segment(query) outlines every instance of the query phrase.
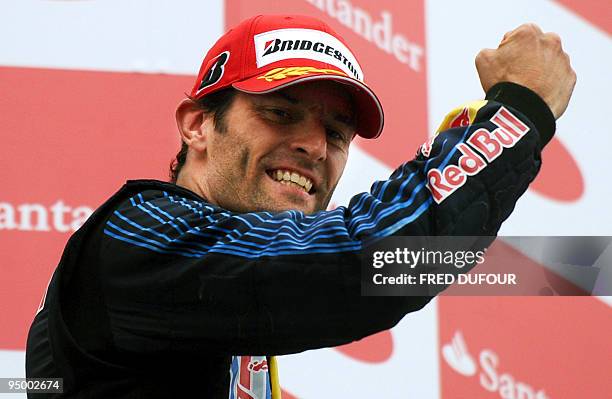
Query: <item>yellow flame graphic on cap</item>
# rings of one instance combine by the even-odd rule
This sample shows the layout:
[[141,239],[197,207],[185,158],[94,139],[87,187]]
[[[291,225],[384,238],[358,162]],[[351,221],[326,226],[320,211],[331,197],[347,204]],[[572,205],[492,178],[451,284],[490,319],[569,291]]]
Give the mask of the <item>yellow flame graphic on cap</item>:
[[264,79],[268,82],[285,79],[286,78],[306,75],[312,73],[335,74],[343,76],[348,76],[343,72],[332,69],[320,69],[312,67],[290,67],[286,68],[277,68],[269,71],[265,74],[256,79]]

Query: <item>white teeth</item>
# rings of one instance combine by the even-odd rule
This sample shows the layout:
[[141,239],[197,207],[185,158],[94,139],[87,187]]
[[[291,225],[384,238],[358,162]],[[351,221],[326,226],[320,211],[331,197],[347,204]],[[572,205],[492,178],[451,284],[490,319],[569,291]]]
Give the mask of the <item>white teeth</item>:
[[277,171],[272,171],[271,176],[276,180],[283,184],[294,184],[299,187],[303,189],[307,192],[309,192],[313,186],[313,184],[311,180],[294,172],[285,171],[279,170],[275,170]]

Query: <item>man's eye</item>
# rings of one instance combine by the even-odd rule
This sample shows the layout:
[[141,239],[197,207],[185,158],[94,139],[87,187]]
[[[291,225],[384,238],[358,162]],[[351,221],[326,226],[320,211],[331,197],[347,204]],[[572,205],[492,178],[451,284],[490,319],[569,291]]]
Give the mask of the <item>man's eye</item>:
[[272,109],[268,109],[268,112],[272,114],[275,118],[283,120],[290,120],[293,116],[288,112],[286,110],[274,108],[270,108]]
[[345,135],[338,131],[332,128],[327,128],[327,135],[333,139],[336,140],[342,141],[342,142],[346,141],[346,139]]

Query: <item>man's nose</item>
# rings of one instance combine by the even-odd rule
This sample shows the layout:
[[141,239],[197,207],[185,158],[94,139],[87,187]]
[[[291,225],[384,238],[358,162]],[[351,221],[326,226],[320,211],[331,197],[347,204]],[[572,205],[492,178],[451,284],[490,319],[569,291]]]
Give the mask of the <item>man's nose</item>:
[[291,145],[291,149],[305,154],[313,161],[323,161],[326,159],[327,151],[327,138],[326,127],[319,121],[311,120],[310,122],[305,124],[302,128],[297,129],[292,138]]

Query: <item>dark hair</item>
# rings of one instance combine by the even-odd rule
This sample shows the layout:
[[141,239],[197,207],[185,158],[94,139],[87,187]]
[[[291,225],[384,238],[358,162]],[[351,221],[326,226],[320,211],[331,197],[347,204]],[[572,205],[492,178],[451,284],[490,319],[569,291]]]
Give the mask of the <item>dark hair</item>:
[[[213,117],[213,123],[216,131],[223,133],[227,130],[225,116],[236,94],[236,90],[230,87],[213,93],[197,100],[190,98],[194,102],[207,113],[211,113]],[[182,142],[180,150],[170,164],[169,176],[171,183],[176,183],[181,170],[185,163],[188,151],[188,147],[186,143]]]

